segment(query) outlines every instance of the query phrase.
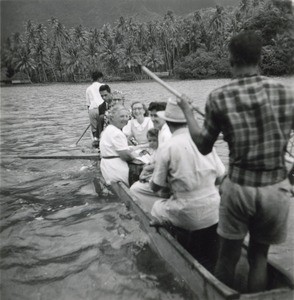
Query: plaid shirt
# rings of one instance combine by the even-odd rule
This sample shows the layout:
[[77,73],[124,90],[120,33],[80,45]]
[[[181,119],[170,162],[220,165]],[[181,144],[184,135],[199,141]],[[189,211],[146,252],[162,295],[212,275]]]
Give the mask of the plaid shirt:
[[232,80],[229,84],[217,89],[210,93],[209,98],[206,104],[206,114],[202,134],[204,139],[215,140],[221,131],[223,133],[224,139],[228,144],[230,153],[229,156],[229,168],[228,175],[231,180],[237,184],[258,187],[273,184],[286,178],[287,172],[284,161],[286,146],[290,137],[290,132],[294,127],[294,90],[281,84],[262,76],[251,76]]

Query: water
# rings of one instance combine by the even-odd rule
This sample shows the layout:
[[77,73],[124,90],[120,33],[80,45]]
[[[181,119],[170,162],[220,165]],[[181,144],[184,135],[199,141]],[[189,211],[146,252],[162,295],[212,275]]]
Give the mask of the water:
[[[189,292],[178,279],[174,278],[162,261],[156,258],[146,243],[148,238],[141,230],[132,212],[126,210],[125,206],[115,197],[97,197],[92,181],[95,176],[101,176],[97,162],[85,160],[30,160],[20,159],[18,155],[73,154],[92,153],[89,131],[76,147],[72,147],[89,123],[85,103],[85,90],[89,84],[55,84],[43,85],[3,87],[1,91],[1,213],[1,299],[45,299],[115,299],[190,299]],[[155,82],[112,83],[111,87],[125,93],[127,106],[134,100],[140,100],[146,103],[166,100],[171,95]],[[229,81],[223,80],[184,81],[169,81],[174,88],[191,96],[203,112],[206,97],[210,91]],[[225,143],[221,141],[217,143],[217,150],[222,160],[227,164],[227,149]],[[292,78],[282,78],[282,82],[291,83]]]

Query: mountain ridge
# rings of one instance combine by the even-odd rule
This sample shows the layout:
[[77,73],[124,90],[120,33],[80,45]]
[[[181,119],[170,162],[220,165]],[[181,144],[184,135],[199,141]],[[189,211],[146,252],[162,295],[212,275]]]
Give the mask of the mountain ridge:
[[67,27],[73,27],[81,25],[87,28],[100,28],[107,23],[112,24],[122,16],[126,18],[132,17],[137,21],[146,22],[161,17],[169,10],[173,11],[176,15],[186,15],[201,8],[208,7],[214,7],[218,5],[228,6],[229,5],[235,6],[237,1],[231,0],[140,0],[53,0],[0,0],[1,14],[1,39],[2,41],[15,32],[24,32],[24,25],[27,20],[32,20],[37,23],[47,24],[47,21],[52,17],[57,18],[61,23]]

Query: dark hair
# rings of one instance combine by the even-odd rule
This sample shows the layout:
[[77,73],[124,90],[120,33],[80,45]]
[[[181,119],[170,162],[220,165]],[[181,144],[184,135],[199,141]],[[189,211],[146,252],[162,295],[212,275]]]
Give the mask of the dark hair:
[[262,43],[261,38],[256,32],[252,31],[243,31],[237,35],[232,38],[229,44],[229,50],[231,54],[231,65],[237,64],[237,66],[256,65],[258,64],[261,56]]
[[147,136],[149,136],[153,137],[158,138],[158,136],[159,130],[155,128],[152,128],[147,131]]
[[99,92],[105,91],[105,90],[109,93],[111,93],[111,89],[110,89],[109,85],[105,84],[106,85],[101,85],[99,89]]
[[99,71],[94,71],[91,76],[93,81],[97,81],[98,79],[103,77],[103,73]]
[[[146,117],[150,114],[149,113],[146,106],[145,105],[145,104],[139,101],[134,101],[133,103],[132,101],[131,108],[133,110],[133,106],[136,104],[141,104],[144,110],[144,117]],[[132,113],[132,117],[134,117],[133,114],[133,112]]]
[[161,111],[165,110],[166,106],[167,103],[165,102],[151,102],[149,105],[148,110],[150,111],[152,110]]

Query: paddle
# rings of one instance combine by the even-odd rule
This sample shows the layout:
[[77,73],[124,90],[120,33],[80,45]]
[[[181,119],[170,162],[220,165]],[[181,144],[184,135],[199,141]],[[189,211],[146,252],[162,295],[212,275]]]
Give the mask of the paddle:
[[73,147],[77,146],[79,142],[83,137],[89,128],[90,126],[90,124],[89,124],[80,137],[75,144],[72,144],[71,147]]
[[[180,98],[182,98],[182,95],[177,91],[170,86],[162,80],[156,75],[146,67],[145,66],[141,66],[142,71],[146,73],[148,75],[165,88],[177,97]],[[198,112],[201,116],[204,116],[204,113],[200,111],[197,107],[193,107],[194,110]]]

